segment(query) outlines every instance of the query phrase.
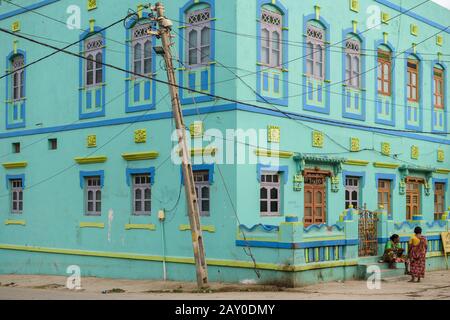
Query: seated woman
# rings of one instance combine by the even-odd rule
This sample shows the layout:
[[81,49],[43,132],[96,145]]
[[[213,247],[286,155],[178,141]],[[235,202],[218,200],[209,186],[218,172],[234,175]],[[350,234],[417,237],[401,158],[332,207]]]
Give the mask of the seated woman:
[[389,263],[389,268],[392,269],[396,269],[396,263],[405,263],[406,268],[407,266],[407,257],[403,254],[405,249],[401,248],[400,239],[399,235],[395,234],[390,237],[390,238],[385,247],[384,255],[383,256],[382,261],[385,262]]

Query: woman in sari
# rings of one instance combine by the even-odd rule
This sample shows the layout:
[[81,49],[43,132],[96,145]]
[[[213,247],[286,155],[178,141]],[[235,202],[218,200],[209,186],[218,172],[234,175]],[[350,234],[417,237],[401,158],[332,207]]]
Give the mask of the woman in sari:
[[403,254],[404,250],[401,246],[400,241],[400,237],[396,234],[395,234],[390,237],[390,239],[386,244],[384,253],[383,258],[383,262],[387,262],[389,264],[389,268],[392,269],[396,269],[396,263],[405,263],[405,265],[407,261],[407,257]]
[[410,238],[409,245],[409,249],[408,251],[410,267],[410,274],[413,278],[409,281],[413,283],[417,277],[417,282],[420,282],[421,278],[424,278],[425,274],[425,268],[427,248],[427,242],[426,238],[422,234],[422,230],[420,227],[416,227],[414,231],[415,235]]

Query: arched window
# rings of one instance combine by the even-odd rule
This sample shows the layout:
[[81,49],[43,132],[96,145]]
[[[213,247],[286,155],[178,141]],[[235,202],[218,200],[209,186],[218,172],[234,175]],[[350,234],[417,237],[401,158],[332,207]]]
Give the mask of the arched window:
[[307,75],[321,80],[325,79],[325,72],[324,68],[325,64],[325,45],[324,41],[325,37],[325,30],[321,28],[311,25],[307,25],[307,36],[306,41],[307,49],[306,53]]
[[392,69],[391,52],[384,49],[378,49],[378,56],[377,79],[377,85],[379,94],[387,96],[391,96],[392,78]]
[[360,47],[361,45],[359,40],[352,38],[346,40],[345,46],[346,64],[346,73],[345,77],[346,85],[356,89],[360,89],[361,83],[361,64]]
[[283,19],[281,14],[266,9],[262,9],[261,13],[261,62],[267,66],[276,68],[282,66],[282,35]]
[[94,36],[85,40],[85,56],[87,60],[85,66],[85,84],[87,87],[91,86],[95,86],[104,83],[103,74],[103,64],[102,66],[103,58],[103,52],[102,54],[104,43],[103,38],[98,36]]
[[12,69],[12,99],[13,101],[17,101],[24,98],[25,97],[24,84],[25,79],[24,78],[24,69],[20,69],[24,67],[24,56],[20,54],[18,54],[13,57],[11,61]]
[[188,12],[186,18],[187,24],[186,33],[188,42],[186,55],[187,57],[187,62],[190,67],[194,67],[208,64],[210,61],[211,49],[211,12],[209,7],[207,8]]
[[151,26],[148,22],[144,24],[137,24],[132,30],[132,60],[133,72],[136,73],[133,77],[139,77],[139,75],[147,76],[152,73],[152,47],[151,36],[147,32],[151,30]]

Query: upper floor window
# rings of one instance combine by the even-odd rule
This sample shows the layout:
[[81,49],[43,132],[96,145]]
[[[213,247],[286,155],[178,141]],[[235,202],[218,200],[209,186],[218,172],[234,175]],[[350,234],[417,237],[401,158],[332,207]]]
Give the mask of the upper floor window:
[[437,109],[444,109],[444,77],[443,79],[444,71],[438,67],[434,67],[433,74],[433,78],[434,84],[433,86],[434,90],[433,94],[434,100],[434,107]]
[[[152,37],[148,33],[151,29],[151,25],[147,23],[148,24],[137,24],[132,30],[132,52],[133,50],[132,58],[133,72],[140,75],[144,75],[147,76],[152,73]],[[138,77],[138,75],[133,76]]]
[[352,38],[346,40],[345,45],[345,58],[346,72],[345,77],[346,85],[356,89],[360,89],[361,82],[360,78],[361,72],[361,59],[360,52],[361,44],[359,40]]
[[85,52],[84,54],[86,58],[85,69],[85,83],[86,87],[98,85],[104,83],[103,76],[103,48],[104,44],[102,36],[95,36],[85,40]]
[[383,95],[390,96],[391,94],[391,87],[392,79],[391,75],[392,73],[391,52],[382,50],[378,50],[378,69],[377,74],[378,84],[378,93]]
[[261,62],[265,65],[276,68],[281,66],[282,62],[282,44],[283,18],[281,14],[271,11],[263,9],[261,13]]
[[11,61],[12,71],[12,100],[15,101],[19,100],[25,97],[24,85],[25,79],[23,65],[24,67],[24,56],[20,54],[18,54],[13,57]]
[[22,179],[13,179],[15,180],[10,180],[11,192],[11,213],[16,214],[21,214],[23,211],[23,190]]
[[417,102],[419,99],[419,74],[418,69],[419,71],[419,62],[416,60],[409,59],[407,62],[407,97],[408,101]]
[[186,32],[188,41],[187,52],[186,54],[189,66],[192,67],[208,64],[210,62],[211,48],[211,12],[209,8],[188,12],[187,15],[187,25]]
[[325,30],[315,26],[308,25],[307,29],[306,52],[306,71],[307,75],[323,80],[325,76],[324,68],[325,64]]

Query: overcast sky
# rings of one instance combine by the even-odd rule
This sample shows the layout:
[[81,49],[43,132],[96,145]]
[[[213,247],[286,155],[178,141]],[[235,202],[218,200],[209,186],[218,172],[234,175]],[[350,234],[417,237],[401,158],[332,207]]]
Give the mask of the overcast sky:
[[450,0],[431,0],[433,1],[449,9],[450,9]]

